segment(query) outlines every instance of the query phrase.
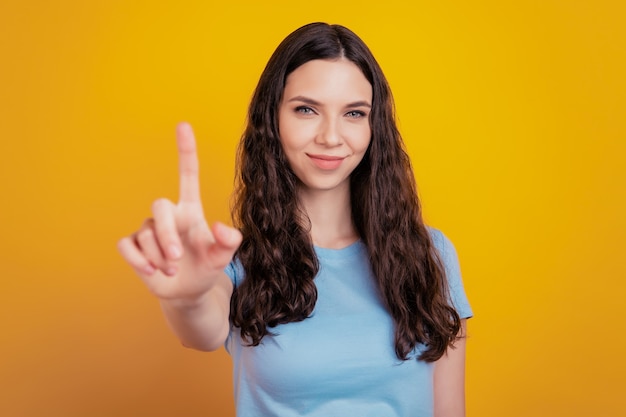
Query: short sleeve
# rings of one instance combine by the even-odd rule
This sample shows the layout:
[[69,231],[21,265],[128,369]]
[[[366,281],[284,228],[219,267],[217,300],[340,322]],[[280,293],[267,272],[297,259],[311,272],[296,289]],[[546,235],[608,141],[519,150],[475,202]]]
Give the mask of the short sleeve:
[[[242,282],[244,275],[244,271],[243,266],[238,258],[233,258],[229,264],[225,267],[224,271],[228,277],[229,277],[235,288]],[[231,330],[228,335],[225,341],[224,346],[226,350],[230,355],[233,350],[234,346],[233,345],[234,342],[233,337],[233,329],[231,325]]]
[[224,271],[229,277],[235,288],[242,281],[244,274],[244,270],[242,265],[238,258],[234,258],[226,267]]
[[438,230],[430,228],[430,231],[433,242],[439,253],[444,266],[449,286],[450,297],[453,305],[461,319],[473,317],[473,312],[465,292],[461,276],[460,267],[456,250],[452,243],[443,233]]

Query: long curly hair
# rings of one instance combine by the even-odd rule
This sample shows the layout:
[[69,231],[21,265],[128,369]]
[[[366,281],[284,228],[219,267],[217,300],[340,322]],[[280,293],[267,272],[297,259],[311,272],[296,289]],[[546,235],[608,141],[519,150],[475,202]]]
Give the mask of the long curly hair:
[[370,115],[371,141],[364,158],[351,175],[351,209],[354,225],[367,249],[380,295],[395,323],[395,351],[399,359],[406,360],[418,344],[426,345],[418,359],[429,362],[439,359],[456,339],[460,329],[460,319],[450,302],[444,267],[423,221],[411,165],[396,124],[392,94],[382,71],[369,49],[358,36],[343,26],[313,23],[296,30],[283,40],[268,61],[251,100],[246,128],[239,146],[237,162],[238,178],[234,195],[233,222],[243,233],[243,241],[236,254],[245,271],[245,279],[234,290],[231,300],[231,321],[250,345],[255,347],[276,325],[305,320],[312,314],[317,298],[315,279],[319,266],[309,232],[310,223],[297,198],[298,179],[290,168],[279,140],[278,112],[287,76],[298,67],[311,60],[345,58],[357,65],[373,87],[373,100]]

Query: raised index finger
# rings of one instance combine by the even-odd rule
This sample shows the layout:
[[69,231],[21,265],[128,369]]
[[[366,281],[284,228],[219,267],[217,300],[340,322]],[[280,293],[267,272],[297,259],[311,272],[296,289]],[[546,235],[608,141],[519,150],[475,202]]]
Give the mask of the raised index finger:
[[196,143],[193,131],[189,124],[184,122],[177,125],[177,142],[179,158],[179,173],[180,179],[179,202],[191,202],[195,203],[201,201],[199,183],[199,166],[196,148]]

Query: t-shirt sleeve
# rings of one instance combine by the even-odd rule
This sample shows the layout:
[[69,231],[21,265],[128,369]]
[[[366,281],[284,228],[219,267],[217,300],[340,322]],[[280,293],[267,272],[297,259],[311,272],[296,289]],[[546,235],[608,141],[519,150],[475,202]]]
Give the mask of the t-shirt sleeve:
[[435,229],[430,229],[431,235],[436,248],[437,248],[444,266],[449,286],[450,297],[453,305],[461,319],[473,317],[473,312],[465,292],[461,276],[460,267],[456,250],[451,241],[441,232]]
[[225,267],[224,271],[229,277],[234,286],[237,287],[239,283],[241,283],[244,274],[244,270],[242,265],[239,259],[235,258]]
[[[233,258],[229,264],[225,267],[224,271],[228,276],[233,284],[235,288],[242,282],[244,275],[244,270],[242,265],[238,258]],[[231,325],[231,330],[228,335],[225,341],[224,346],[227,352],[231,354],[233,347],[233,328]]]

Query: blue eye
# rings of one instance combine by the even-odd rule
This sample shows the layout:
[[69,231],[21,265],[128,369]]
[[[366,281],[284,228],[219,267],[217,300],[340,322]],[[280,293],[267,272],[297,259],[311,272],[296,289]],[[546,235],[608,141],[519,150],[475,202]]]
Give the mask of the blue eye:
[[314,114],[314,112],[310,107],[304,106],[297,106],[295,110],[296,112],[301,114],[306,115]]
[[350,111],[345,115],[351,118],[360,118],[365,116],[366,115],[365,112],[361,111],[353,110],[354,111]]

